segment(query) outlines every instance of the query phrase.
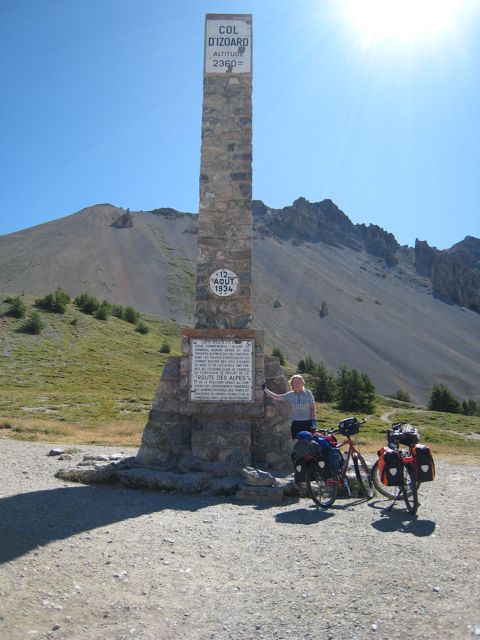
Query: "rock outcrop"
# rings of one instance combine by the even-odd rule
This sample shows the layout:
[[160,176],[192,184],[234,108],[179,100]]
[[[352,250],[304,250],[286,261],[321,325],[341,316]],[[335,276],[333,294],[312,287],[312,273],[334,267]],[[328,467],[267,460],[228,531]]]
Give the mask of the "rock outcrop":
[[480,313],[480,269],[477,265],[480,261],[480,240],[470,236],[447,251],[440,251],[434,247],[430,247],[427,242],[417,240],[415,246],[415,267],[418,274],[426,277],[431,280],[433,295],[445,302],[462,306]]
[[122,229],[133,228],[133,218],[129,210],[125,211],[118,219],[113,222],[111,226],[118,229]]
[[480,270],[480,239],[472,236],[466,236],[464,240],[452,246],[447,252],[450,255],[458,259],[463,265],[472,269]]

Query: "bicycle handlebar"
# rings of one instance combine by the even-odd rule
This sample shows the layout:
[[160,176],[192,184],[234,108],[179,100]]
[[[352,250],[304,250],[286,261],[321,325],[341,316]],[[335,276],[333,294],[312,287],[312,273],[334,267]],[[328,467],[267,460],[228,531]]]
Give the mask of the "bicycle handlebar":
[[[332,429],[317,428],[317,431],[325,433],[329,435],[334,435],[342,432],[340,429],[336,429],[332,430]],[[367,422],[367,418],[363,418],[363,419],[359,421],[357,419],[355,424],[357,425],[361,425]]]

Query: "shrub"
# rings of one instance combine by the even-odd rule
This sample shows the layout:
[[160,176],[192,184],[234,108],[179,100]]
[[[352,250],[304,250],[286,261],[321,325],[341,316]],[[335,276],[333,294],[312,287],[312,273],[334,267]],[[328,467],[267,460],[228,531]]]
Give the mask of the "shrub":
[[124,316],[124,320],[132,324],[136,324],[139,321],[140,317],[140,313],[130,306],[125,307]]
[[70,303],[71,299],[70,295],[66,292],[60,288],[56,288],[55,296],[57,300],[66,304]]
[[75,298],[75,305],[83,312],[89,315],[92,315],[96,312],[100,305],[98,299],[84,292]]
[[430,394],[428,406],[429,410],[434,411],[453,413],[460,413],[460,402],[450,390],[445,385],[434,383]]
[[160,349],[160,353],[165,353],[167,354],[171,352],[171,348],[169,343],[165,340],[164,340],[161,345]]
[[144,334],[148,334],[150,330],[149,326],[144,322],[143,321],[139,321],[136,325],[135,330],[140,333],[144,335]]
[[97,309],[94,314],[95,318],[101,320],[107,320],[110,315],[112,314],[113,306],[112,304],[105,300],[104,299]]
[[113,305],[112,310],[112,314],[113,316],[123,320],[124,319],[125,311],[124,307],[120,305]]
[[20,296],[8,299],[10,306],[5,315],[16,318],[24,318],[27,312],[27,308]]
[[47,294],[44,298],[39,298],[35,300],[35,306],[42,309],[50,311],[52,311],[54,306],[54,294],[50,293],[51,294]]
[[272,355],[278,358],[281,366],[284,366],[286,362],[285,356],[284,355],[280,348],[276,347],[274,347],[272,351]]
[[469,416],[473,416],[477,415],[479,408],[477,404],[474,400],[470,399],[468,401],[464,400],[463,399],[462,406],[462,413],[465,415]]
[[19,329],[19,331],[23,333],[36,334],[40,333],[44,327],[44,325],[38,312],[32,312],[28,319],[23,323]]
[[305,373],[306,369],[305,362],[302,358],[298,363],[297,365],[297,369],[298,373]]
[[406,402],[409,403],[410,401],[410,397],[407,391],[399,389],[396,393],[395,392],[394,398],[400,401]]
[[97,319],[102,320],[107,320],[109,315],[109,310],[108,306],[102,303],[98,308],[93,316]]
[[70,301],[70,295],[58,287],[54,294],[50,293],[46,297],[35,300],[35,306],[42,309],[56,313],[64,314],[66,310],[67,306]]

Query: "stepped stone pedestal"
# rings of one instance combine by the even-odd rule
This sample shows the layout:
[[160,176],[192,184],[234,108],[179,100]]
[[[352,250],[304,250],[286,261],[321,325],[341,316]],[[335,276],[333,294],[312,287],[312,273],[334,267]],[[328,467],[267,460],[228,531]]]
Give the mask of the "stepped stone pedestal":
[[169,469],[173,468],[214,470],[223,467],[225,472],[237,472],[247,466],[278,471],[291,471],[289,417],[287,406],[264,397],[261,383],[265,379],[269,388],[280,393],[287,391],[287,381],[277,358],[264,356],[261,332],[256,332],[256,351],[255,355],[257,384],[256,400],[251,403],[225,403],[207,402],[200,404],[189,401],[190,338],[198,332],[190,329],[182,337],[182,356],[171,357],[164,368],[136,459],[138,463]]

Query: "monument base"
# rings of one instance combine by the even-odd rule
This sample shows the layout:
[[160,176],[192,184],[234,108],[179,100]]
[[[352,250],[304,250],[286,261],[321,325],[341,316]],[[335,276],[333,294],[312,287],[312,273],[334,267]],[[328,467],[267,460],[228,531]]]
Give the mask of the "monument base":
[[[273,470],[291,470],[290,418],[286,403],[277,403],[265,396],[261,385],[265,379],[269,388],[281,394],[287,390],[286,378],[277,358],[264,355],[264,331],[244,329],[185,329],[182,334],[182,355],[170,358],[164,368],[136,459],[139,464],[167,467],[201,465],[217,469],[236,471],[247,466]],[[218,374],[209,365],[207,352],[211,349],[218,363],[219,354],[229,360]],[[251,347],[251,376],[247,375],[250,367],[249,352]]]

